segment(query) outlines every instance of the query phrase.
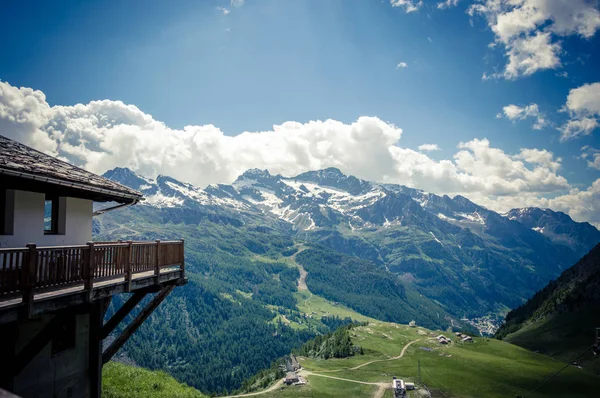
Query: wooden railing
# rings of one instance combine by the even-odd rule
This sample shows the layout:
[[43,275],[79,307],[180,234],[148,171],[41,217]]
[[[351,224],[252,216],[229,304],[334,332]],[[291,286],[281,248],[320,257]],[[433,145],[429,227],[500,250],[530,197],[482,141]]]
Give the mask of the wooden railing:
[[0,248],[0,300],[23,296],[23,304],[31,304],[35,293],[58,289],[80,284],[91,293],[95,282],[123,277],[130,287],[132,278],[138,273],[151,271],[157,282],[163,267],[178,267],[184,278],[184,241],[158,241],[152,242],[136,242],[130,241],[108,242],[89,242],[85,245],[46,247],[38,247],[33,243],[24,248]]

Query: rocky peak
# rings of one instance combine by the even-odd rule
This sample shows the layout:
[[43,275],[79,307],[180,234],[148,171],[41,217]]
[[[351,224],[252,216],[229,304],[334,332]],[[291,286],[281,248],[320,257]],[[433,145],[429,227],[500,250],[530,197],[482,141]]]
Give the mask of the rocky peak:
[[103,177],[121,184],[131,188],[142,192],[149,188],[150,185],[152,185],[151,180],[144,178],[128,168],[116,167],[116,168],[109,170],[103,174]]
[[315,171],[305,172],[293,178],[294,180],[301,181],[311,182],[319,185],[331,187],[337,189],[346,191],[354,195],[359,195],[364,193],[371,189],[372,187],[371,183],[357,178],[353,176],[348,176],[341,172],[338,168],[332,167]]
[[555,243],[562,244],[571,248],[580,255],[584,254],[600,241],[600,231],[590,224],[586,222],[576,222],[569,216],[562,212],[557,212],[550,209],[543,209],[532,207],[526,208],[518,208],[510,210],[505,216],[510,219],[518,222],[528,228],[538,232],[549,238]]

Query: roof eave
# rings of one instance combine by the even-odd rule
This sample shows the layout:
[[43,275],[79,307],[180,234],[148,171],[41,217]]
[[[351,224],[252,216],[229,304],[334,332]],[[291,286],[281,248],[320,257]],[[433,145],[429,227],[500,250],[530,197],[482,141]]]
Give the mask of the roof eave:
[[142,194],[136,195],[114,190],[107,189],[85,184],[43,176],[33,174],[9,169],[0,168],[0,175],[4,175],[36,181],[85,191],[97,193],[101,195],[104,195],[111,200],[122,203],[137,202],[145,199]]

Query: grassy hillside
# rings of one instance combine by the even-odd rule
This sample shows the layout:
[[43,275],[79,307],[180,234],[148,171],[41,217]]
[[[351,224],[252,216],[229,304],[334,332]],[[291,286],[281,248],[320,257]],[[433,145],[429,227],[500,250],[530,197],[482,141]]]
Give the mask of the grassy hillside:
[[[507,315],[505,323],[499,330],[496,336],[517,345],[567,361],[573,358],[594,342],[595,328],[600,326],[600,321],[597,315],[600,311],[600,244],[571,268],[567,269],[557,280],[550,283],[526,303]],[[600,375],[600,360],[589,352],[578,361],[584,368]]]
[[[576,313],[565,313],[558,315],[546,317],[535,322],[528,323],[517,331],[506,336],[504,340],[536,352],[539,352],[563,361],[568,361],[574,358],[592,343],[595,333],[595,327],[600,325],[598,317],[600,306],[596,306]],[[600,374],[600,359],[589,351],[577,361],[583,368],[596,374]]]
[[[377,322],[351,329],[352,342],[364,348],[364,354],[343,359],[321,359],[299,358],[305,369],[301,373],[309,380],[306,386],[280,387],[275,391],[264,394],[264,398],[285,397],[390,397],[391,377],[397,376],[408,381],[418,381],[418,362],[420,359],[422,383],[434,392],[434,396],[447,397],[513,397],[517,394],[523,395],[534,388],[543,380],[565,364],[559,361],[495,339],[475,338],[475,343],[461,343],[455,342],[448,346],[440,346],[434,338],[439,333],[420,328],[410,328],[404,325]],[[600,378],[585,371],[572,366],[536,393],[536,398],[551,397],[591,397],[600,387]],[[419,396],[414,392],[412,397]]]
[[102,394],[103,398],[161,398],[165,397],[176,398],[205,398],[206,396],[193,388],[178,382],[171,376],[161,371],[150,371],[142,368],[125,365],[121,363],[109,362],[104,367],[102,385],[103,390]]

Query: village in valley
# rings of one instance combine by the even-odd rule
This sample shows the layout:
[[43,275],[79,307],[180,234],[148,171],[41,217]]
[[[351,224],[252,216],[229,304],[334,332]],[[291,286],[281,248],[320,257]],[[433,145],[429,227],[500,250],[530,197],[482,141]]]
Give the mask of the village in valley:
[[462,317],[461,321],[466,323],[472,326],[478,330],[481,336],[493,336],[496,332],[502,323],[504,318],[497,315],[491,314],[482,317],[472,318]]

